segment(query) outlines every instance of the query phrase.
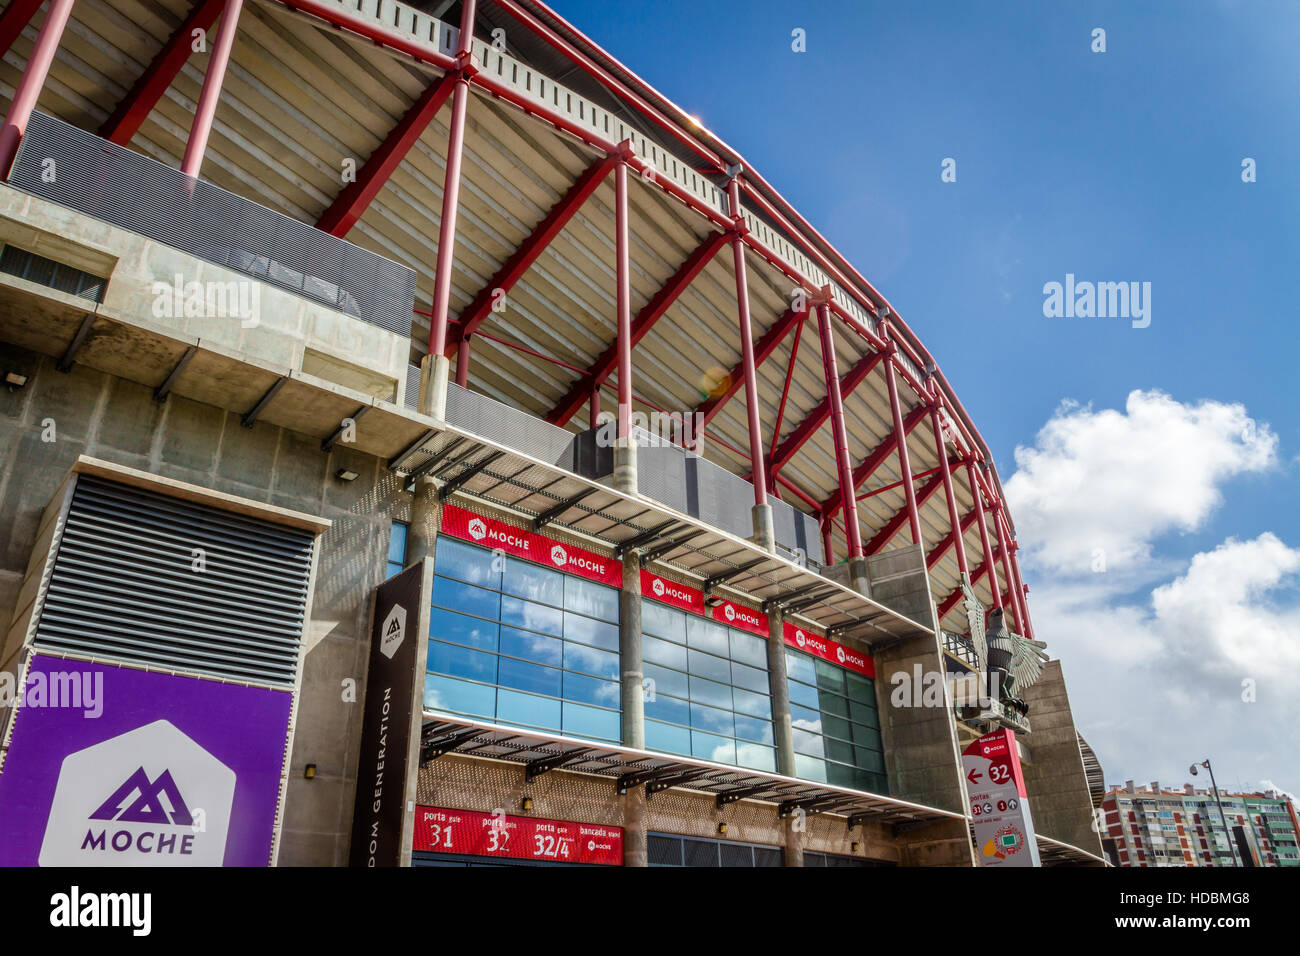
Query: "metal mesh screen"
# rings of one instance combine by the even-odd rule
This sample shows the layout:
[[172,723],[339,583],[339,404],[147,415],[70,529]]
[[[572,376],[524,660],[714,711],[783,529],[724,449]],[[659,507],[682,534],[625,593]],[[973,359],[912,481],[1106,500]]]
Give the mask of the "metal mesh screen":
[[574,451],[575,434],[551,424],[528,413],[454,384],[448,384],[446,419],[448,424],[542,461],[571,471],[575,470]]
[[[409,336],[414,308],[415,273],[408,268],[199,179],[193,180],[177,170],[45,114],[34,112],[23,137],[9,185],[192,254],[207,261],[241,271],[394,332]],[[49,158],[54,161],[54,177],[44,176]]]
[[82,474],[77,481],[35,638],[36,647],[276,685],[291,685],[295,682],[315,535],[311,533]]

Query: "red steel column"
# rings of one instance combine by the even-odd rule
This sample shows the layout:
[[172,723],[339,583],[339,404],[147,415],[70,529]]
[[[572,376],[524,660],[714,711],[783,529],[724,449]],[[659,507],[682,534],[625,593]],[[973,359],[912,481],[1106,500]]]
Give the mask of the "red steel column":
[[471,54],[476,0],[465,0],[462,11],[459,49],[457,63],[460,70],[453,89],[449,140],[439,234],[428,354],[436,361],[445,351],[447,344],[448,313],[451,287],[467,106],[469,91],[469,71],[473,71]]
[[756,506],[767,505],[767,481],[763,447],[761,417],[760,413],[745,259],[744,220],[740,214],[739,182],[733,177],[728,188],[731,212],[735,225],[732,241],[738,305],[738,316],[742,350],[742,360],[747,409],[752,478]]
[[960,518],[945,444],[943,438],[941,418],[941,406],[937,404],[931,410],[932,425],[947,504],[959,569],[962,575],[969,581],[969,567],[962,534]]
[[1020,620],[1023,628],[1022,634],[1026,637],[1033,639],[1033,628],[1028,613],[1026,589],[1021,575],[1017,553],[1019,548],[1018,544],[1013,544],[1010,551],[1010,559],[1015,582],[1014,587],[1015,595],[1018,603]]
[[463,334],[457,342],[456,385],[463,387],[467,386],[470,357],[470,337]]
[[[617,418],[617,438],[614,451],[614,488],[633,495],[637,490],[636,457],[635,445],[631,438],[631,419],[633,396],[632,369],[632,327],[630,281],[630,254],[628,192],[628,162],[620,161],[615,168],[615,221],[618,401]],[[630,142],[624,145],[625,153],[630,152]]]
[[7,179],[22,136],[42,90],[75,0],[51,0],[50,7],[38,35],[30,57],[16,88],[4,125],[0,130],[0,170]]
[[1010,599],[1010,611],[1015,619],[1018,632],[1023,633],[1021,619],[1020,603],[1017,598],[1017,588],[1010,561],[1011,545],[1009,532],[1002,518],[1001,510],[1002,506],[1000,501],[995,501],[993,505],[995,530],[1000,542],[1004,577],[1007,583],[1007,588]]
[[888,341],[889,353],[884,361],[888,393],[893,417],[895,433],[898,437],[897,446],[901,476],[905,493],[909,524],[913,543],[923,546],[919,517],[919,512],[910,464],[910,459],[907,444],[907,434],[904,427],[903,416],[897,388],[897,377],[894,365],[894,358],[897,348],[892,338]]
[[974,505],[977,516],[985,567],[989,575],[994,607],[1000,609],[1003,605],[986,519],[982,495],[975,471],[976,465],[973,459],[968,459],[966,463],[969,482],[974,501]]
[[218,104],[225,75],[233,47],[243,0],[227,0],[220,22],[209,61],[181,167],[181,171],[190,177],[197,178],[202,164]]
[[825,300],[817,304],[819,328],[827,393],[830,403],[830,411],[839,477],[842,507],[844,515],[848,545],[848,556],[850,560],[863,558],[863,553],[847,438],[847,433],[829,307]]

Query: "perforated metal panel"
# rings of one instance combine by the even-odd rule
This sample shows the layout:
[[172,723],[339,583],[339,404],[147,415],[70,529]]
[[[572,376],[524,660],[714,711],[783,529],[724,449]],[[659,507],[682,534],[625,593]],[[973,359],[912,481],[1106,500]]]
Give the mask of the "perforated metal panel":
[[77,480],[33,643],[41,648],[275,685],[294,684],[305,616],[314,534],[82,474]]
[[501,445],[570,471],[574,470],[574,433],[553,425],[528,413],[454,384],[448,384],[446,419],[448,423]]
[[[246,273],[402,335],[410,335],[414,306],[415,272],[406,267],[201,180],[194,180],[170,167],[37,111],[31,117],[9,180],[11,186],[193,254],[201,259]],[[54,178],[43,175],[49,159],[54,160]]]

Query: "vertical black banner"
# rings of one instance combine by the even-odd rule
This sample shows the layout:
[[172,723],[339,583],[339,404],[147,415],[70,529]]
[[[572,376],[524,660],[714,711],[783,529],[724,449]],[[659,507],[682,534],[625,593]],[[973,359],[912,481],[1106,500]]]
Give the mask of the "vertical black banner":
[[355,867],[399,866],[402,849],[402,831],[414,685],[421,603],[422,563],[417,563],[377,587],[357,779],[357,788],[350,864]]

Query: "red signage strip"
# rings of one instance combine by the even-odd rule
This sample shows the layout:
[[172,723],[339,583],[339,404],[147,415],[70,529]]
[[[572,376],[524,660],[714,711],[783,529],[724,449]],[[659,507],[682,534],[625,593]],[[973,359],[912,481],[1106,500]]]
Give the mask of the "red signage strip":
[[623,831],[619,827],[494,814],[471,811],[417,806],[413,847],[415,851],[435,852],[558,862],[598,864],[620,866],[623,862]]
[[980,737],[968,745],[963,751],[963,756],[976,756],[986,758],[990,763],[988,773],[990,780],[984,781],[968,776],[969,783],[985,788],[1009,787],[1013,784],[1020,797],[1026,798],[1027,792],[1014,731],[1004,728]]
[[651,598],[684,610],[704,614],[704,593],[698,589],[663,578],[648,571],[641,570],[641,588],[643,598]]
[[829,662],[872,678],[876,676],[874,662],[871,657],[830,639],[799,628],[786,621],[784,625],[784,637],[785,643]]
[[615,587],[622,587],[622,564],[617,559],[605,557],[570,544],[564,544],[540,534],[517,528],[503,522],[451,505],[443,507],[442,532],[490,548],[499,549],[512,556],[532,561]]
[[727,601],[712,609],[712,615],[715,620],[732,627],[750,632],[764,638],[768,637],[768,618],[759,611],[734,602]]

